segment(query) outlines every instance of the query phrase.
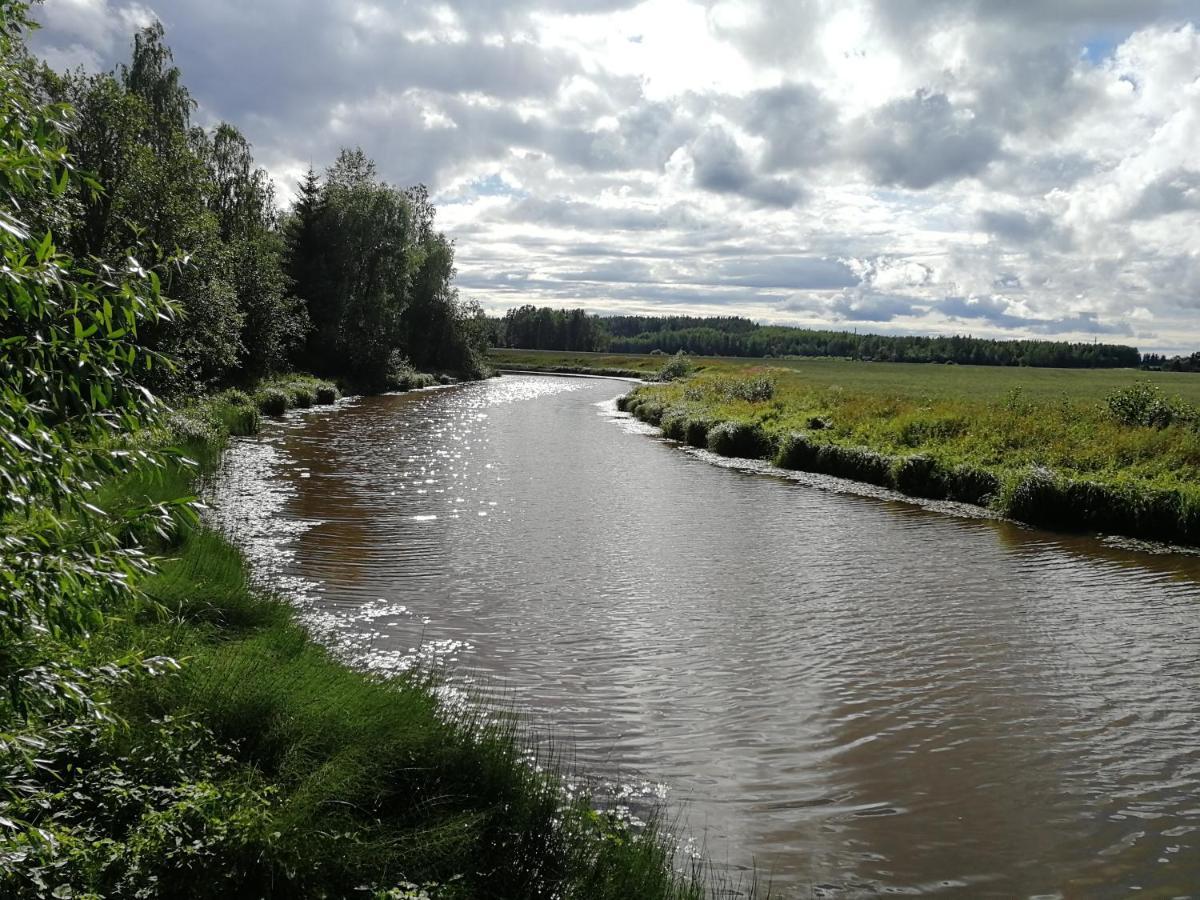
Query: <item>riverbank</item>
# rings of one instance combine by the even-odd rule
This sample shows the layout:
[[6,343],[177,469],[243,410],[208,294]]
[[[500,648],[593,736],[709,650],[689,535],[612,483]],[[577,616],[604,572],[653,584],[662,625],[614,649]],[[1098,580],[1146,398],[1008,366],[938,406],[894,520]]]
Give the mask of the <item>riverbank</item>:
[[665,436],[727,456],[767,459],[784,468],[828,474],[890,488],[911,496],[952,500],[986,506],[1017,521],[1055,529],[1105,532],[1186,544],[1200,544],[1200,423],[1190,401],[1168,395],[1154,384],[1133,379],[1097,399],[1061,393],[1057,398],[1032,395],[1016,384],[1004,395],[967,396],[959,391],[913,390],[911,385],[853,387],[780,368],[758,366],[700,373],[678,382],[640,386],[618,403],[641,420],[662,427]]
[[[0,842],[0,894],[8,896],[142,896],[235,897],[286,896],[441,897],[698,897],[698,883],[672,871],[674,851],[655,824],[635,830],[616,815],[596,811],[586,791],[567,796],[556,759],[529,759],[518,719],[441,706],[434,678],[419,673],[384,680],[346,668],[303,632],[285,601],[252,586],[243,557],[223,536],[186,515],[171,529],[150,537],[158,572],[141,583],[143,601],[109,616],[81,644],[60,653],[84,668],[136,657],[154,662],[101,688],[93,699],[105,715],[50,722],[32,718],[11,740],[37,747],[41,763],[23,775],[19,802],[4,805],[5,825],[17,824]],[[277,384],[251,392],[228,391],[172,415],[156,440],[178,445],[203,468],[215,466],[228,436],[256,431],[261,397],[288,390]],[[96,500],[105,507],[139,505],[191,494],[198,469],[179,459],[155,473],[104,486]],[[301,376],[290,379],[289,405],[300,406],[326,386]]]

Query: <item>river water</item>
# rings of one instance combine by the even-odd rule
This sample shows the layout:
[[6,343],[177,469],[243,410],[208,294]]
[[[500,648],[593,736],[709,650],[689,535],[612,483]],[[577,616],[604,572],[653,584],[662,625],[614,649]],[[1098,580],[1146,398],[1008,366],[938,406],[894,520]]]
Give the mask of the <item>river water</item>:
[[877,491],[861,497],[833,479],[747,470],[677,446],[616,412],[611,401],[628,386],[612,380],[508,376],[434,391],[358,399],[293,416],[234,446],[212,488],[216,518],[245,545],[260,573],[287,588],[312,629],[359,664],[382,671],[446,662],[453,686],[525,713],[531,728],[567,748],[577,770],[606,779],[635,814],[643,797],[665,797],[682,833],[717,866],[756,866],[782,898],[930,893],[945,896],[1200,897],[1200,559],[1051,534],[946,508],[924,508]]

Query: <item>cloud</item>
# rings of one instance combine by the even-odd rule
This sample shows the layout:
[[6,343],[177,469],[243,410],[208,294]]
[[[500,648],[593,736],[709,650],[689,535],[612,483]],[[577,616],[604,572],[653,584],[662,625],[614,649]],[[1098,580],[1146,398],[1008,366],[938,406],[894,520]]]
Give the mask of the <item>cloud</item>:
[[832,312],[837,319],[853,322],[880,323],[890,322],[899,317],[912,316],[918,309],[918,301],[914,298],[901,295],[882,294],[866,291],[845,292],[832,302]]
[[997,132],[977,119],[969,109],[956,109],[944,94],[919,91],[913,96],[888,103],[861,122],[861,133],[853,141],[855,151],[878,184],[899,186],[920,190],[946,180],[954,180],[978,174],[1000,154],[1001,139]]
[[938,312],[950,319],[960,321],[981,320],[993,326],[1010,329],[1025,329],[1041,335],[1052,336],[1068,334],[1085,334],[1130,336],[1134,332],[1127,322],[1102,322],[1095,311],[1080,311],[1049,319],[1021,315],[1010,303],[998,297],[949,297],[935,305]]
[[836,110],[810,85],[792,83],[751,93],[742,104],[745,125],[751,132],[762,136],[767,140],[768,148],[765,159],[766,168],[772,171],[801,168],[827,162],[830,156],[835,135]]
[[805,191],[791,180],[756,174],[746,154],[729,133],[722,128],[710,128],[690,145],[689,151],[693,164],[693,179],[697,186],[713,193],[738,195],[760,206],[788,208],[802,201],[805,196]]
[[492,309],[525,302],[583,305],[601,311],[731,312],[774,321],[945,332],[971,325],[994,335],[1129,335],[1172,351],[1200,346],[1200,33],[1195,0],[1012,0],[795,0],[450,0],[434,4],[312,0],[47,0],[33,11],[44,24],[32,47],[54,66],[107,69],[126,59],[134,29],[158,16],[205,125],[229,119],[244,131],[286,198],[310,161],[320,170],[343,145],[361,145],[393,184],[428,183],[447,232],[456,239],[460,284]]
[[1172,172],[1161,175],[1144,188],[1130,212],[1131,219],[1148,219],[1180,212],[1195,212],[1200,209],[1200,170],[1178,169]]
[[978,224],[981,229],[992,235],[1016,244],[1023,244],[1054,239],[1058,236],[1059,226],[1050,216],[1042,213],[1028,213],[1012,210],[981,210],[978,215]]

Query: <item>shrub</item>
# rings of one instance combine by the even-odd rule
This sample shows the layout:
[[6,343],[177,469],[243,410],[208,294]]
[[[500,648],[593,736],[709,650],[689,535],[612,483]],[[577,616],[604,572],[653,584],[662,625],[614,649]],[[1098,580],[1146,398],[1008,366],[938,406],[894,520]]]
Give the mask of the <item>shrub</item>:
[[667,382],[685,378],[693,372],[694,366],[691,360],[680,350],[668,361],[662,367],[655,376],[655,380],[661,382]]
[[1178,399],[1174,401],[1169,400],[1158,387],[1147,381],[1139,381],[1130,386],[1112,391],[1104,400],[1111,416],[1122,424],[1133,427],[1165,428],[1176,421],[1188,421],[1196,419],[1196,412]]
[[251,435],[258,433],[260,421],[259,411],[253,399],[242,390],[227,390],[215,396],[210,403],[213,413],[227,435]]
[[1060,484],[1052,471],[1042,466],[1035,466],[1018,479],[1006,499],[1005,512],[1014,518],[1032,524],[1059,527],[1071,524],[1071,516]]
[[687,418],[685,411],[675,408],[669,408],[662,415],[660,425],[664,436],[674,440],[681,441],[685,439]]
[[307,384],[300,382],[292,382],[286,386],[285,390],[288,396],[289,405],[298,408],[308,408],[312,406],[315,400],[315,391]]
[[329,383],[322,383],[316,387],[315,395],[317,403],[327,405],[335,403],[338,399],[340,393],[336,386]]
[[707,448],[711,451],[725,457],[762,458],[769,455],[771,447],[770,441],[760,426],[734,422],[722,422],[707,431]]
[[685,398],[698,401],[704,401],[714,396],[727,401],[763,402],[774,397],[776,386],[775,378],[766,374],[749,378],[721,377],[690,387],[684,391]]
[[664,410],[663,405],[646,399],[637,405],[637,417],[648,423],[656,426],[660,424]]

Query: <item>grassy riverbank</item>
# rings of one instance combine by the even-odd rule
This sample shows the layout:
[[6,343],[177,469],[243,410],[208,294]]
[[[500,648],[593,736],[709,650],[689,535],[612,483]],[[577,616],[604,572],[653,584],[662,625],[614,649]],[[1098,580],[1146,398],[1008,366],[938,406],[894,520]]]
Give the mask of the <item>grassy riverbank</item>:
[[621,404],[640,418],[662,427],[668,436],[727,455],[769,459],[786,468],[825,473],[889,487],[910,495],[983,504],[1018,520],[1054,528],[1101,531],[1187,543],[1200,543],[1200,379],[1163,373],[1150,380],[1128,370],[1067,371],[853,363],[833,360],[750,366],[700,359],[705,368],[685,380],[637,387]]
[[[286,603],[251,586],[243,557],[219,533],[187,519],[150,545],[161,557],[155,574],[141,583],[143,599],[110,615],[82,644],[55,651],[83,669],[134,656],[153,661],[128,676],[101,683],[91,700],[106,714],[48,721],[34,716],[5,741],[37,747],[38,765],[7,773],[21,780],[18,803],[6,803],[0,836],[0,896],[351,897],[416,898],[421,887],[432,897],[697,897],[703,890],[672,872],[672,850],[654,826],[636,833],[615,816],[595,811],[589,795],[566,795],[554,760],[530,760],[516,720],[440,708],[433,681],[419,674],[385,680],[347,669],[302,632]],[[226,392],[174,415],[160,439],[185,439],[188,454],[212,466],[229,434],[256,429],[259,393]],[[105,485],[96,500],[110,509],[188,495],[197,470],[179,461],[156,472]],[[324,387],[300,377],[289,383],[315,391]]]

